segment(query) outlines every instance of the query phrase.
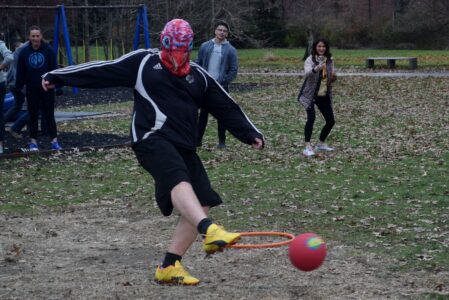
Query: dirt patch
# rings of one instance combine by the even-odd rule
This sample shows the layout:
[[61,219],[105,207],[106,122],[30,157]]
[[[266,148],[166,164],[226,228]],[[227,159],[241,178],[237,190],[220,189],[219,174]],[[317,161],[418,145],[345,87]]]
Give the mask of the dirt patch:
[[249,250],[231,249],[207,259],[201,250],[201,244],[198,240],[183,259],[184,264],[193,274],[203,281],[196,287],[160,286],[152,281],[153,272],[166,250],[177,217],[164,218],[159,216],[157,210],[143,209],[121,200],[68,207],[59,212],[43,212],[37,216],[0,216],[0,299],[7,299],[385,299],[422,298],[425,293],[447,293],[449,273],[430,274],[422,272],[396,273],[388,270],[392,263],[371,254],[355,255],[354,249],[330,241],[328,255],[323,266],[314,272],[304,273],[293,268],[287,259],[287,247]]

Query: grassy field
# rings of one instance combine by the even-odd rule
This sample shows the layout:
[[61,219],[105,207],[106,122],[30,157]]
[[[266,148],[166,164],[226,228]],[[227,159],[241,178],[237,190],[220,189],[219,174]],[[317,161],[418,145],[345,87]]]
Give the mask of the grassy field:
[[[259,230],[271,231],[277,230],[295,233],[310,231],[317,232],[333,245],[350,245],[355,253],[364,256],[368,253],[380,254],[391,263],[385,267],[393,271],[421,269],[430,272],[441,270],[449,271],[449,174],[449,111],[449,79],[443,78],[396,79],[384,78],[341,77],[335,87],[335,109],[337,124],[328,140],[338,151],[309,159],[302,157],[302,136],[305,114],[295,101],[300,79],[295,78],[241,76],[237,83],[254,87],[234,93],[235,99],[266,136],[267,146],[264,151],[256,151],[230,137],[227,151],[216,151],[216,124],[212,119],[206,133],[205,146],[199,150],[214,186],[226,203],[220,208],[212,211],[212,216],[231,229],[246,231]],[[0,213],[7,216],[40,214],[80,203],[119,199],[125,199],[147,211],[150,216],[160,217],[152,199],[154,190],[150,177],[138,166],[131,149],[119,150],[8,160],[0,160]],[[127,132],[129,117],[119,117],[108,120],[94,120],[65,123],[59,127],[63,131],[89,130],[101,132]],[[130,111],[132,102],[94,107],[96,111]],[[318,116],[314,134],[315,139],[323,122]]]
[[[449,66],[449,51],[419,50],[383,50],[337,49],[332,49],[332,53],[335,60],[336,67],[342,69],[352,68],[365,69],[365,62],[367,57],[382,57],[386,56],[403,57],[418,57],[418,67],[421,69],[447,69]],[[290,70],[298,70],[302,69],[303,63],[302,59],[304,54],[304,49],[246,49],[244,50],[239,50],[239,60],[241,67],[250,69],[255,68]],[[408,69],[408,61],[397,61],[397,69]],[[376,69],[387,68],[387,61],[376,61]]]
[[[449,51],[441,50],[392,50],[370,49],[331,49],[336,62],[336,67],[341,69],[354,68],[358,68],[365,69],[365,61],[367,57],[375,56],[382,57],[386,56],[403,57],[418,57],[418,69],[428,69],[447,70],[449,67]],[[238,49],[239,63],[241,69],[261,69],[280,70],[297,71],[302,68],[303,64],[302,58],[304,54],[304,48],[288,49],[273,48],[271,49]],[[92,58],[96,59],[98,54],[100,59],[104,59],[104,54],[102,51],[96,52],[94,48],[91,51]],[[408,61],[397,61],[397,69],[408,69]],[[387,61],[376,61],[376,68],[387,68]],[[197,50],[193,50],[191,58],[196,60],[197,54]],[[80,54],[80,61],[84,62],[84,57]]]

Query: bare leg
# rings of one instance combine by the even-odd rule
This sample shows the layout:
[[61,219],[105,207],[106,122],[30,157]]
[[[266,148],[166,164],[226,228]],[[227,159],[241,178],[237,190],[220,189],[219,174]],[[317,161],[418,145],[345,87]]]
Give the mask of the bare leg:
[[175,209],[177,209],[185,220],[193,226],[196,227],[201,220],[207,217],[190,183],[186,182],[181,182],[172,189],[171,194],[172,203]]
[[190,183],[185,182],[181,182],[172,189],[171,195],[173,206],[180,212],[181,216],[173,234],[172,241],[169,247],[168,252],[183,256],[187,250],[195,240],[198,234],[196,226],[202,219],[207,218],[208,207],[202,207],[197,198]]
[[[191,225],[185,218],[181,216],[177,225],[170,244],[168,250],[168,252],[182,256],[183,256],[192,244],[196,239],[198,234],[196,226]],[[209,208],[210,207],[203,207],[204,212],[207,213]]]

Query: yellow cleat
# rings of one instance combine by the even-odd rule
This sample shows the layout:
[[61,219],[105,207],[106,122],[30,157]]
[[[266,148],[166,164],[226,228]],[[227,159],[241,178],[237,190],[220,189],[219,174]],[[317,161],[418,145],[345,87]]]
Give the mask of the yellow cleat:
[[218,251],[222,252],[224,248],[228,246],[236,243],[240,238],[240,233],[231,233],[224,230],[224,228],[217,225],[213,224],[208,227],[203,243],[203,247],[204,251],[208,254],[212,254]]
[[196,278],[190,275],[184,268],[181,264],[179,260],[177,260],[174,266],[170,266],[163,268],[158,267],[155,274],[155,281],[161,284],[189,285],[197,285],[200,281]]

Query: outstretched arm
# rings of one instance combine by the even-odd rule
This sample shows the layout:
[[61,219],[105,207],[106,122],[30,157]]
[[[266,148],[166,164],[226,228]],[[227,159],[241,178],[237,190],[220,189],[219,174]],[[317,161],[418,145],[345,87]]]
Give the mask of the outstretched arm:
[[131,87],[135,85],[138,71],[144,57],[148,55],[156,55],[150,50],[145,50],[141,49],[125,55],[115,60],[107,61],[93,61],[88,63],[66,67],[49,72],[43,75],[42,85],[45,90],[56,87],[54,85],[64,85],[91,88],[103,88],[119,86]]

